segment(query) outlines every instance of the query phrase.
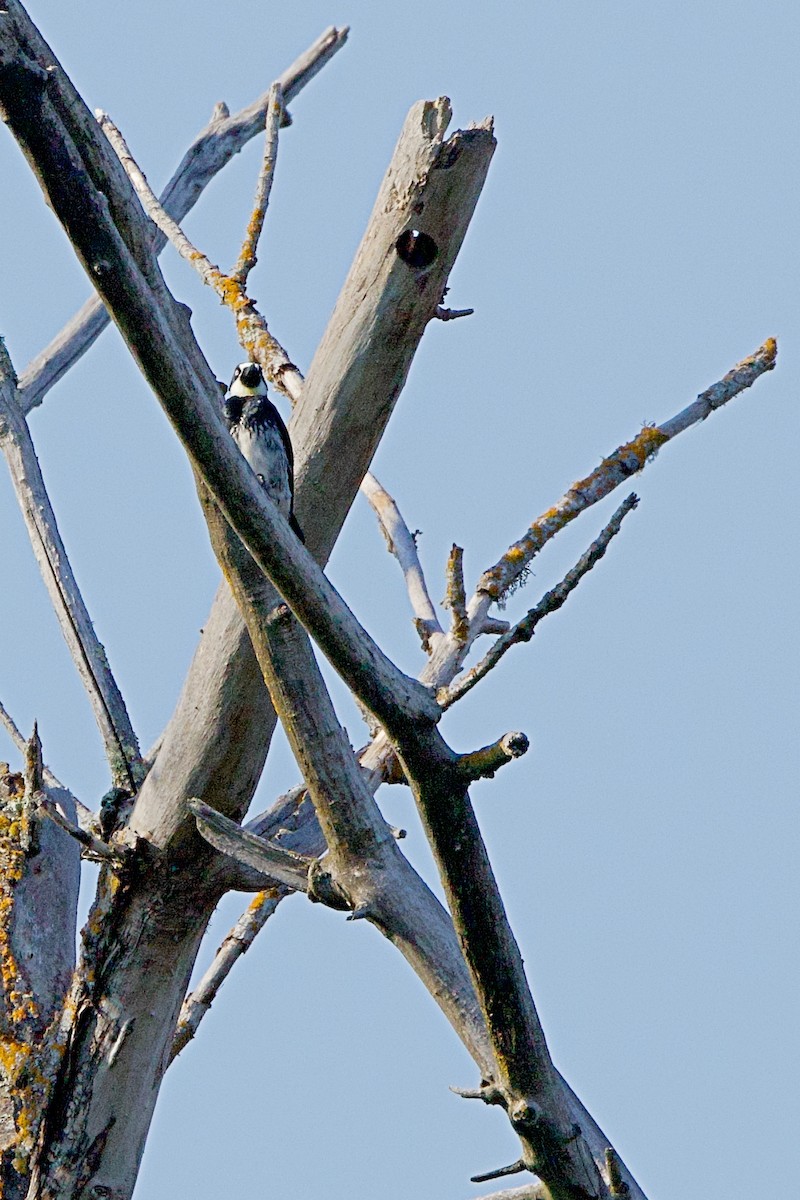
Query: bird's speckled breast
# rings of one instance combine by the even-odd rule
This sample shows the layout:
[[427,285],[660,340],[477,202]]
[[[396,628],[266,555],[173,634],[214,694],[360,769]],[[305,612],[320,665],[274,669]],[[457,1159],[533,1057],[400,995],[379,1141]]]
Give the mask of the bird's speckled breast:
[[231,430],[233,437],[250,466],[260,478],[264,487],[278,509],[287,517],[291,510],[291,495],[287,460],[282,439],[275,426],[267,422],[257,424],[245,420]]

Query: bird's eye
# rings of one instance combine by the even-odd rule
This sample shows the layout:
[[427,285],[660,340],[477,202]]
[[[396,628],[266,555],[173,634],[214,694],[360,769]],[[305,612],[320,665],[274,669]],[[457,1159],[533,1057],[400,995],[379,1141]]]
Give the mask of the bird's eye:
[[234,371],[233,378],[235,379],[239,377],[241,373],[241,369],[238,365]]

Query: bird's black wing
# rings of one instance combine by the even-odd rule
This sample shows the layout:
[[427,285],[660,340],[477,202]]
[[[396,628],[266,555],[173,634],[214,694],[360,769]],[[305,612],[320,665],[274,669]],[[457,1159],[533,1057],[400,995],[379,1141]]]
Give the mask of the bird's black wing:
[[286,426],[277,408],[266,396],[261,402],[260,413],[264,420],[274,425],[281,439],[287,457],[289,487],[292,500],[289,518],[289,524],[301,542],[305,541],[303,532],[294,514],[293,508],[294,496],[294,457],[292,443]]
[[237,395],[226,395],[223,400],[223,414],[230,431],[239,423],[242,413],[244,398]]

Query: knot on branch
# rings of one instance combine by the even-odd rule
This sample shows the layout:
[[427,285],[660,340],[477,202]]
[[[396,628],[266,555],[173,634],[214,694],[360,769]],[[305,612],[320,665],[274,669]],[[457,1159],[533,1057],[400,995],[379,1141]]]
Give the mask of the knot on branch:
[[540,1124],[543,1118],[542,1110],[536,1102],[530,1097],[520,1097],[513,1100],[507,1108],[509,1118],[516,1132],[523,1136],[529,1135],[532,1129]]
[[481,749],[459,757],[457,768],[463,779],[471,781],[486,777],[491,778],[500,767],[526,753],[530,745],[528,737],[523,732],[509,732],[497,741]]
[[267,621],[270,626],[274,628],[278,628],[285,627],[291,624],[292,616],[291,611],[286,603],[281,602],[270,611],[267,616]]
[[414,618],[413,623],[416,631],[420,639],[422,649],[426,654],[430,654],[432,649],[431,640],[432,636],[439,632],[438,623],[430,619]]
[[307,895],[312,902],[319,903],[339,911],[353,912],[353,904],[338,885],[332,874],[324,864],[325,860],[313,860],[308,871],[308,886]]

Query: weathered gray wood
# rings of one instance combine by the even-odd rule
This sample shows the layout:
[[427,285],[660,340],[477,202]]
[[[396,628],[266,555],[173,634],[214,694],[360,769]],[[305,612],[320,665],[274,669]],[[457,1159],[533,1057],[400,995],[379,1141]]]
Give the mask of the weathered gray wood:
[[296,891],[306,891],[308,886],[308,871],[315,859],[305,857],[271,844],[246,830],[208,805],[196,799],[188,801],[188,806],[195,817],[198,828],[206,840],[222,852],[261,872],[269,882],[276,881]]
[[[181,872],[182,852],[191,850],[184,837],[174,838],[186,820],[180,809],[187,794],[204,793],[194,786],[179,794],[163,760],[166,737],[153,772],[150,794],[155,801],[148,811],[144,795],[133,825],[149,814],[156,816],[158,836],[154,840],[171,853],[176,874],[167,874],[168,895],[160,894],[157,877],[148,878],[149,896],[134,893],[117,901],[123,910],[117,915],[113,973],[109,976],[102,964],[109,949],[98,948],[104,993],[80,1008],[81,1015],[60,1083],[70,1103],[62,1128],[47,1127],[40,1165],[51,1188],[57,1179],[74,1180],[89,1147],[101,1137],[104,1151],[98,1164],[97,1186],[121,1188],[124,1195],[131,1188],[191,961],[213,900],[197,888],[204,856],[193,850],[192,875]],[[64,180],[70,178],[70,196],[81,171],[69,151],[69,138],[36,90],[40,80],[13,56],[13,48],[0,46],[8,56],[0,61],[4,103],[19,101],[19,89],[28,89],[14,113],[32,156],[57,155],[48,165],[47,187],[54,207],[59,210]],[[119,273],[106,274],[106,263],[124,250],[99,232],[105,219],[102,206],[95,206],[87,192],[86,206],[66,208],[68,231],[81,243],[80,223],[92,219],[98,224],[83,252],[88,269],[101,277],[109,303],[115,303],[114,287],[124,288]],[[252,761],[227,730],[221,755],[232,754],[210,786],[229,805],[242,779],[253,784]],[[208,770],[209,760],[221,752],[208,749],[223,725],[224,715],[217,709],[202,731],[203,744],[192,748],[194,759],[183,766],[181,780]],[[329,506],[316,528],[330,545],[353,493],[341,495],[336,509]],[[330,434],[337,469],[355,453],[363,454],[363,443],[354,452],[349,434],[337,439],[335,421]],[[223,686],[240,700],[242,671],[230,672],[230,658],[215,664],[227,677]],[[159,316],[149,333],[169,345],[178,335],[178,321],[159,328]],[[124,319],[131,337],[147,314],[134,304]],[[137,963],[152,957],[160,969],[137,983]],[[153,385],[173,392],[185,390],[186,378],[172,381],[158,377]],[[94,1079],[90,1098],[76,1081],[88,1076]],[[183,365],[195,361],[193,350],[180,355]],[[244,696],[241,713],[258,711]],[[368,464],[364,461],[353,473],[357,482]],[[336,389],[324,401],[335,408]],[[128,1014],[122,1025],[113,1015],[120,1012]],[[210,399],[214,384],[204,379]],[[358,399],[351,391],[346,399],[351,405]],[[263,731],[258,729],[258,741],[263,748]],[[200,728],[194,713],[193,733]]]
[[36,559],[66,642],[88,697],[103,740],[114,784],[134,792],[144,773],[137,741],[124,700],[112,673],[103,647],[97,637],[89,614],[71,568],[46,489],[28,427],[19,407],[13,369],[0,339],[0,442]]
[[[448,231],[445,247],[435,265],[436,281],[430,290],[440,295],[467,228],[468,217],[456,215],[459,199],[471,216],[495,147],[490,131],[482,128],[466,139],[458,133],[446,141],[441,124],[422,119],[428,113],[444,115],[444,101],[414,106],[406,122],[363,239],[346,282],[324,341],[341,340],[341,354],[328,355],[328,374],[317,359],[290,426],[295,453],[296,505],[310,551],[320,563],[326,562],[391,411],[385,397],[392,394],[394,401],[430,315],[431,296],[419,293],[405,268],[388,270],[381,260],[392,255],[395,238],[414,215],[414,205],[421,204],[435,232]],[[159,781],[167,780],[174,796],[199,795],[212,804],[223,789],[237,807],[258,778],[275,721],[244,624],[226,583],[218,592],[176,710],[166,730],[157,759],[140,797],[142,821],[155,832],[172,806],[166,803]],[[372,260],[372,272],[385,278],[386,294],[363,294],[358,312],[348,322],[345,312],[357,292],[363,262]],[[414,326],[398,338],[389,300],[401,285],[404,310]],[[445,180],[431,172],[431,163],[440,156],[449,163]],[[239,750],[240,787],[226,749],[233,744]],[[368,375],[372,390],[360,392],[358,380]],[[379,370],[367,366],[373,352],[379,359]],[[370,315],[383,312],[383,324],[371,323]],[[321,495],[322,478],[330,474]]]
[[210,966],[182,1006],[171,1051],[171,1062],[195,1035],[201,1021],[209,1010],[221,987],[238,959],[245,953],[287,892],[284,887],[274,887],[267,891],[261,891],[253,900],[221,944]]
[[[345,516],[365,473],[358,464],[370,461],[403,385],[425,326],[434,318],[483,185],[495,147],[491,123],[445,136],[450,116],[449,100],[421,101],[411,109],[376,200],[368,225],[307,376],[302,404],[295,411],[290,431],[296,444],[303,447],[304,495],[296,507],[308,544],[325,559],[333,543],[322,527],[323,514],[330,509]],[[399,236],[415,229],[430,239],[436,255],[428,265],[414,266],[403,260],[396,247]],[[351,449],[334,472],[328,469],[329,441],[332,429]]]
[[[43,95],[40,76],[16,57],[3,61],[0,82],[9,83],[9,69],[17,92],[3,91],[9,120],[37,168],[55,211],[61,216],[87,269],[99,277],[99,286],[134,354],[175,424],[197,468],[229,522],[317,638],[358,695],[386,723],[400,747],[433,842],[475,984],[498,1057],[504,1103],[527,1148],[525,1163],[545,1175],[555,1198],[603,1194],[603,1183],[590,1156],[568,1123],[525,978],[454,757],[435,732],[436,715],[362,636],[349,629],[348,618],[263,499],[255,481],[219,433],[213,402],[215,387],[192,345],[182,354],[178,320],[166,315],[170,303],[164,288],[151,295],[80,171],[76,172],[65,134]],[[114,1176],[126,1162],[116,1131],[119,1097],[113,1098],[107,1074],[120,1062],[129,1068],[135,1051],[134,1014],[118,1031],[108,1056],[102,1057],[109,1034],[101,1011],[83,1023],[61,1084],[68,1099],[68,1120],[60,1131],[48,1121],[42,1167],[51,1188],[57,1179],[71,1186],[88,1182],[99,1163],[85,1160],[89,1149],[102,1137],[102,1169]],[[348,837],[321,807],[334,841],[334,853],[347,850]],[[90,1062],[94,1068],[91,1097],[81,1093],[79,1084]],[[398,255],[403,266],[426,271],[436,258],[421,262]],[[445,824],[450,817],[455,831],[454,846],[447,845]],[[356,824],[367,814],[356,807],[351,815]],[[298,737],[294,749],[301,755],[307,739]],[[373,820],[373,847],[382,840]],[[64,166],[73,168],[66,193]],[[317,765],[309,758],[304,767],[311,776]],[[80,216],[73,205],[76,191],[81,196]],[[357,894],[349,898],[366,914]],[[94,1008],[101,1010],[102,996],[94,996]],[[420,293],[428,280],[417,280]]]
[[[195,138],[163,192],[161,199],[171,216],[179,222],[189,212],[212,179],[250,139],[262,130],[269,97],[268,91],[250,105],[231,116],[224,105],[216,106],[210,122]],[[20,378],[20,404],[25,414],[41,403],[48,391],[88,349],[109,323],[110,319],[99,297],[94,294],[48,345],[33,359]],[[278,79],[285,103],[289,103],[345,43],[349,29],[330,27]],[[163,236],[157,234],[154,247],[157,254],[167,242]]]
[[[490,1048],[450,918],[400,850],[374,799],[348,739],[337,718],[308,639],[284,607],[276,607],[278,596],[224,521],[205,490],[200,489],[212,543],[245,617],[262,671],[313,802],[329,850],[321,865],[326,885],[312,870],[310,892],[336,907],[348,906],[360,917],[368,919],[400,950],[447,1016],[484,1073],[493,1071]],[[229,850],[255,865],[258,860],[247,852],[253,847],[269,869],[266,852],[244,831],[238,836],[253,840]]]
[[[35,797],[26,791],[22,776],[12,773],[5,763],[0,764],[0,959],[3,981],[3,1001],[0,1008],[0,1152],[12,1147],[23,1164],[30,1153],[47,1096],[46,1029],[57,1015],[67,993],[74,964],[80,862],[78,844],[48,819],[38,817]],[[24,1196],[27,1186],[24,1174],[11,1170],[3,1175],[3,1195],[11,1200]],[[76,813],[67,792],[53,790],[48,793],[72,819]]]
[[417,550],[415,539],[402,517],[397,504],[372,473],[368,472],[362,481],[361,488],[376,514],[390,553],[396,557],[403,572],[415,626],[426,652],[430,653],[437,640],[444,636],[435,608],[430,598]]

